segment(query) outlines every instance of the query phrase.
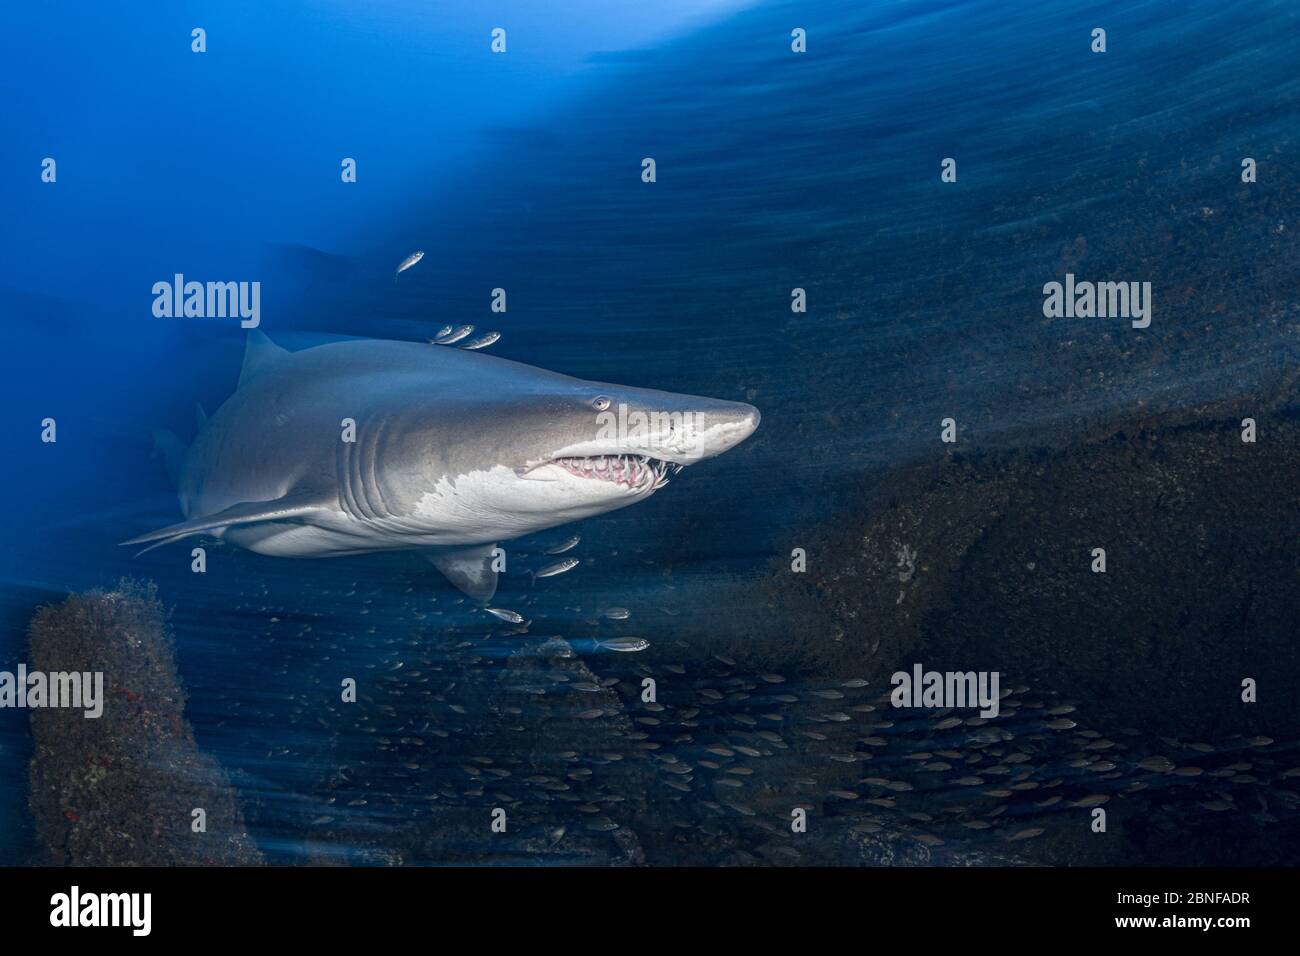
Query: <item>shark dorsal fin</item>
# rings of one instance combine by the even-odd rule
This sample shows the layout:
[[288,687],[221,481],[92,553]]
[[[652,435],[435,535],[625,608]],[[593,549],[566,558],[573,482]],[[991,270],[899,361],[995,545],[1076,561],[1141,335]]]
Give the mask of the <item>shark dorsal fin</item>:
[[253,330],[247,336],[245,352],[238,385],[242,388],[250,380],[278,362],[282,358],[292,353],[277,345],[267,336],[259,330]]
[[455,586],[469,597],[480,602],[487,602],[494,596],[497,586],[497,572],[492,566],[495,543],[456,549],[438,549],[425,552],[425,556]]

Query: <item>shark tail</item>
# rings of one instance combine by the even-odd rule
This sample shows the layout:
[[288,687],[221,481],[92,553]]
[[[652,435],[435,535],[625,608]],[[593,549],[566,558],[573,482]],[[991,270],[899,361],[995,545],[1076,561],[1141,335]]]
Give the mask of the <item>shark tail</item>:
[[150,544],[157,547],[192,535],[217,531],[228,527],[266,522],[280,522],[301,520],[329,508],[321,495],[309,493],[296,493],[272,500],[240,503],[209,515],[197,517],[121,542],[122,545]]
[[146,547],[136,553],[133,557],[139,557],[148,552],[180,540],[189,535],[187,534],[180,534],[158,540]]

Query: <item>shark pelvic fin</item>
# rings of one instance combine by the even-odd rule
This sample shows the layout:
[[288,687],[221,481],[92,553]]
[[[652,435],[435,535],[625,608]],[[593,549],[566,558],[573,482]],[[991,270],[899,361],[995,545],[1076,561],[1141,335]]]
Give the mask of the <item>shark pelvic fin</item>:
[[280,359],[291,354],[289,351],[277,345],[260,330],[252,330],[247,337],[244,357],[239,379],[238,386],[242,387],[253,378],[278,363]]
[[484,602],[491,600],[497,589],[497,573],[493,566],[495,543],[452,550],[446,549],[425,551],[426,558],[457,588],[474,600]]
[[195,534],[212,531],[234,525],[291,520],[315,513],[331,510],[321,495],[317,493],[295,493],[274,500],[239,503],[216,513],[190,519],[123,542],[123,546],[156,542],[165,543]]

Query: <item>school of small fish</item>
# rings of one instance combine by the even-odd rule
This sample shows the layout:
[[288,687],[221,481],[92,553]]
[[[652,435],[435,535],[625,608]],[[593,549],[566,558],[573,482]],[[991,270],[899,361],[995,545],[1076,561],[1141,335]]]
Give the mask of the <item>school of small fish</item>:
[[[195,688],[195,699],[227,716],[217,725],[300,727],[300,745],[275,747],[239,780],[254,821],[297,820],[317,847],[344,847],[362,863],[533,862],[817,865],[1049,862],[1057,840],[1076,840],[1097,809],[1145,820],[1155,838],[1177,839],[1181,829],[1213,819],[1264,829],[1300,820],[1300,760],[1293,744],[1260,737],[1195,740],[1155,737],[1135,727],[1108,738],[1091,727],[1082,705],[1023,685],[1003,686],[1000,716],[986,720],[971,710],[894,710],[888,686],[851,673],[832,677],[773,671],[722,653],[704,653],[674,634],[679,608],[666,604],[583,607],[563,596],[581,589],[540,583],[580,566],[576,556],[545,563],[580,543],[576,535],[515,559],[536,585],[504,585],[492,607],[480,608],[449,592],[431,593],[414,571],[395,602],[389,581],[358,582],[319,595],[332,614],[294,612],[276,602],[265,582],[238,607],[282,663],[265,683],[298,688],[286,697],[246,699],[223,688]],[[494,807],[509,815],[508,833],[487,840],[487,822]],[[293,778],[320,776],[293,790],[260,782],[291,770]],[[339,700],[340,676],[357,679],[356,702]],[[791,830],[791,812],[807,811],[808,832]],[[569,635],[533,633],[538,620]],[[202,633],[204,621],[193,620],[186,633]],[[223,633],[212,633],[213,647],[225,648]]]

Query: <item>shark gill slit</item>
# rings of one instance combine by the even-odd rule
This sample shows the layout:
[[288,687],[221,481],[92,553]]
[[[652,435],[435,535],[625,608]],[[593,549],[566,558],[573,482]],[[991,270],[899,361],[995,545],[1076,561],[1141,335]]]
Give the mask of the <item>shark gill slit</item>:
[[340,504],[344,511],[357,521],[365,521],[367,517],[363,504],[356,492],[355,486],[360,473],[353,470],[357,468],[355,461],[357,457],[354,443],[340,442],[337,458],[338,468],[337,470]]
[[387,519],[397,517],[388,507],[383,497],[383,491],[376,470],[379,448],[387,423],[382,417],[369,424],[362,438],[364,446],[359,467],[365,469],[362,478],[362,493],[366,495],[366,500],[373,518],[380,523],[387,523]]

